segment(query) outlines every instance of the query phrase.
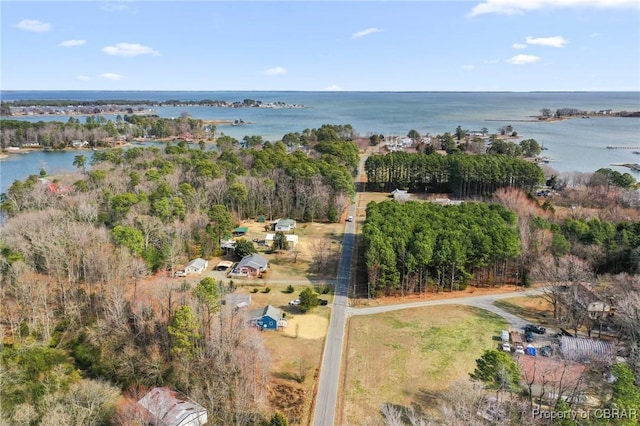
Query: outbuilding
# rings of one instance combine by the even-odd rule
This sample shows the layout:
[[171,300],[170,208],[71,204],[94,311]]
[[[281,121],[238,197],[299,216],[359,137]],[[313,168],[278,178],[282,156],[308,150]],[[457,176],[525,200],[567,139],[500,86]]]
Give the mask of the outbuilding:
[[184,269],[186,273],[201,273],[205,271],[208,266],[208,261],[204,259],[200,258],[199,258],[192,260]]

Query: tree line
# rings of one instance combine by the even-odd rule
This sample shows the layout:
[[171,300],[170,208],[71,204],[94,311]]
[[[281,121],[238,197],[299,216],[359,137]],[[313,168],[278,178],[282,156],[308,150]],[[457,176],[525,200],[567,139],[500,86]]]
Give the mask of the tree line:
[[501,276],[506,261],[515,259],[521,250],[516,224],[516,216],[499,204],[465,203],[460,205],[444,206],[432,203],[409,202],[402,204],[390,200],[380,203],[370,203],[367,207],[367,218],[363,228],[363,237],[370,296],[400,292],[404,294],[415,292],[451,290],[464,288],[475,272],[481,269],[488,269],[496,276]]
[[133,138],[150,137],[160,138],[175,137],[188,133],[194,138],[213,138],[216,126],[206,125],[202,120],[194,119],[185,115],[175,119],[163,118],[156,116],[118,115],[115,121],[107,119],[103,116],[87,116],[85,122],[81,123],[79,119],[72,117],[66,122],[55,121],[51,122],[31,122],[20,120],[0,120],[0,148],[30,146],[38,146],[56,149],[62,149],[71,146],[73,141],[86,141],[90,147],[107,147],[120,140],[132,140]]
[[500,155],[466,155],[462,154],[443,156],[435,154],[393,152],[386,155],[372,155],[365,161],[365,170],[367,174],[368,190],[388,191],[398,188],[416,192],[439,193],[452,193],[457,197],[469,197],[489,194],[502,187],[513,187],[528,190],[544,182],[544,175],[539,166],[534,163],[517,158]]

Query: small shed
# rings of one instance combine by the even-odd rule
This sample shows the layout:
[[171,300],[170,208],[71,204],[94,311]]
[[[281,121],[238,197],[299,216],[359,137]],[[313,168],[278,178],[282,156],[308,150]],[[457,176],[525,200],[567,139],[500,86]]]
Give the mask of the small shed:
[[232,232],[234,236],[245,236],[248,231],[248,227],[238,227],[234,229],[233,230]]
[[185,397],[180,397],[176,392],[164,387],[155,387],[137,402],[139,405],[148,411],[151,420],[151,424],[160,426],[201,426],[206,424],[208,420],[208,414],[206,409],[197,403],[190,401]]
[[258,327],[261,329],[275,330],[279,327],[286,327],[286,320],[283,319],[283,315],[281,310],[270,305],[267,305],[266,307],[254,310],[249,313],[250,321],[251,325]]
[[204,259],[200,258],[199,258],[192,260],[184,269],[186,273],[201,273],[205,271],[208,266],[208,261]]

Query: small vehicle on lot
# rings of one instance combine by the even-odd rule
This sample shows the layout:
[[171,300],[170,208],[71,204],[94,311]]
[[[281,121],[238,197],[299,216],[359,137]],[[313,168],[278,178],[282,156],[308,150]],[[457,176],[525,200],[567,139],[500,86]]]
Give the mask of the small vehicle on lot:
[[531,324],[527,324],[524,329],[525,329],[525,332],[531,332],[539,334],[544,334],[546,333],[546,329],[544,327],[537,325]]
[[328,300],[324,299],[319,299],[319,305],[324,306],[328,305]]
[[179,270],[174,272],[174,277],[178,278],[181,277],[186,277],[187,275],[186,271],[182,270]]
[[539,351],[542,356],[546,357],[550,357],[552,353],[552,347],[549,345],[542,347]]
[[502,345],[502,350],[506,352],[510,352],[511,350],[510,344],[506,342],[503,342]]
[[529,343],[533,341],[534,339],[533,333],[530,331],[526,331],[525,334],[525,341]]
[[293,306],[297,306],[300,305],[301,302],[300,299],[296,299],[291,301],[290,300],[289,305]]
[[515,352],[516,354],[520,354],[524,355],[524,347],[521,345],[516,345],[515,348]]

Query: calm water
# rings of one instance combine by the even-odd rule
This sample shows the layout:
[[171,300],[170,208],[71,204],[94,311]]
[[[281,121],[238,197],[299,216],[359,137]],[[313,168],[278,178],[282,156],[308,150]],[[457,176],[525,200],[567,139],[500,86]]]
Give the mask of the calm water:
[[[479,130],[484,127],[495,133],[501,126],[511,124],[521,137],[535,139],[549,149],[543,154],[554,159],[550,166],[560,172],[591,172],[614,163],[640,162],[640,155],[633,154],[632,150],[606,150],[606,145],[627,145],[640,146],[640,118],[608,118],[574,119],[550,123],[520,122],[538,114],[541,108],[576,108],[589,111],[606,109],[633,111],[640,111],[640,92],[495,93],[431,92],[207,92],[83,91],[1,91],[0,97],[5,100],[50,99],[89,100],[107,99],[160,101],[174,99],[186,101],[208,99],[239,101],[248,98],[265,102],[283,102],[308,106],[301,109],[234,109],[199,107],[158,107],[155,112],[162,117],[177,117],[186,110],[193,118],[233,120],[238,119],[254,123],[243,126],[218,126],[218,131],[239,139],[247,135],[260,135],[266,140],[275,141],[281,139],[284,134],[319,127],[323,124],[351,124],[359,134],[406,135],[412,128],[422,133],[441,134],[447,131],[453,132],[458,125],[471,130]],[[0,192],[4,192],[14,179],[23,179],[30,174],[37,173],[44,166],[49,173],[71,171],[73,159],[79,152],[50,153],[40,152],[26,155],[14,155],[0,162]],[[49,120],[62,120],[58,117],[24,117],[28,121]]]

